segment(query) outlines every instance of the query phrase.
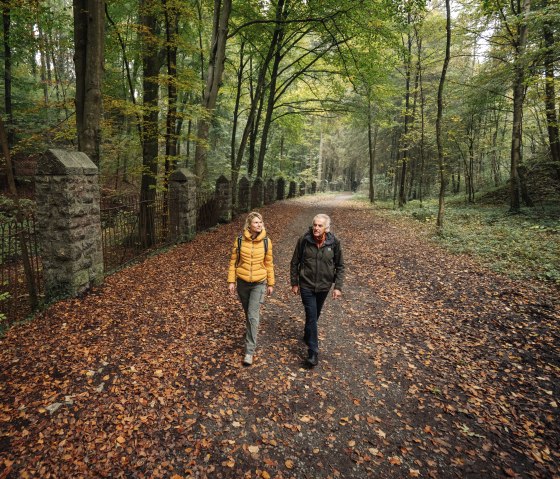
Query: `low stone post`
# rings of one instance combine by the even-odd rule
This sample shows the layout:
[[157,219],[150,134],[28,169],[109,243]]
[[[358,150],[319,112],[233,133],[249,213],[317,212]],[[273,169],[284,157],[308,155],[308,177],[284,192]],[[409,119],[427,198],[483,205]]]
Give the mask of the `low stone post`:
[[266,181],[266,183],[264,197],[264,203],[268,205],[274,202],[276,197],[276,185],[274,179],[270,178]]
[[285,197],[285,182],[284,178],[279,178],[276,185],[276,199],[279,201],[284,199]]
[[264,183],[261,177],[257,177],[254,181],[251,187],[251,199],[250,206],[252,210],[259,208],[263,205],[264,199]]
[[317,192],[317,182],[315,181],[314,180],[311,184],[311,194],[316,194]]
[[249,211],[250,203],[250,183],[247,177],[243,176],[239,181],[238,186],[238,196],[237,213],[244,213]]
[[104,274],[100,209],[100,193],[98,181],[98,168],[85,153],[80,152],[51,149],[44,153],[37,162],[36,191],[39,245],[42,259],[46,301],[66,297],[74,297],[86,291],[91,287],[102,283]]
[[196,234],[197,211],[196,198],[196,180],[194,175],[187,168],[178,168],[169,176],[169,204],[170,234],[172,239],[177,242],[188,241],[193,239]]
[[292,180],[289,184],[288,199],[293,198],[297,196],[297,187],[296,182]]
[[218,221],[224,223],[231,221],[232,217],[232,192],[231,181],[227,179],[223,174],[217,180],[215,194],[218,212]]

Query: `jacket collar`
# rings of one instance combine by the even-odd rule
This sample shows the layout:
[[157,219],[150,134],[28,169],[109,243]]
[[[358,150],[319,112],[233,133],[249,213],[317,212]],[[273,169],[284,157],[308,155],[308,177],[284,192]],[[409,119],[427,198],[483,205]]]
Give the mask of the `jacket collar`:
[[[332,246],[335,242],[334,238],[335,238],[333,233],[327,231],[325,241],[322,246]],[[304,235],[304,238],[309,242],[313,244],[315,244],[314,237],[313,239],[312,227],[310,227],[308,232]]]
[[244,238],[248,240],[249,241],[258,241],[263,240],[266,236],[266,231],[264,227],[257,237],[253,240],[249,231],[250,230],[245,229],[243,233]]

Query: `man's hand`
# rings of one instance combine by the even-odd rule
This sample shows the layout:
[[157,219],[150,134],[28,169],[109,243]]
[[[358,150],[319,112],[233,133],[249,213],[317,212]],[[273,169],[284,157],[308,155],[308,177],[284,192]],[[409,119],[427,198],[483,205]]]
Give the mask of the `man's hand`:
[[332,296],[333,299],[338,299],[342,296],[342,292],[341,291],[337,289],[333,289]]
[[291,287],[291,290],[294,295],[297,295],[299,292],[299,286],[297,285]]
[[228,290],[230,295],[234,295],[235,293],[235,283],[228,283]]

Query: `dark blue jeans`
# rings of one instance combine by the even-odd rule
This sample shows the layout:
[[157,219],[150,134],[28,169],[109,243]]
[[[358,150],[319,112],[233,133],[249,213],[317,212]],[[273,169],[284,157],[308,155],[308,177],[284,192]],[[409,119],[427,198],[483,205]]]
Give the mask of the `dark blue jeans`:
[[316,292],[304,288],[300,288],[300,293],[305,312],[305,318],[304,341],[308,347],[310,353],[318,353],[318,320],[324,303],[328,295],[328,291]]

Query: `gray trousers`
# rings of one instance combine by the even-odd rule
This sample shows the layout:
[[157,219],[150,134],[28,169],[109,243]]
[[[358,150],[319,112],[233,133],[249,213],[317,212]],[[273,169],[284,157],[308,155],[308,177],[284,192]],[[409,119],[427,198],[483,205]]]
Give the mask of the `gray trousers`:
[[245,314],[246,320],[246,333],[245,340],[246,354],[254,355],[256,347],[260,316],[260,306],[264,303],[266,288],[266,282],[254,283],[250,283],[237,278],[237,292]]

